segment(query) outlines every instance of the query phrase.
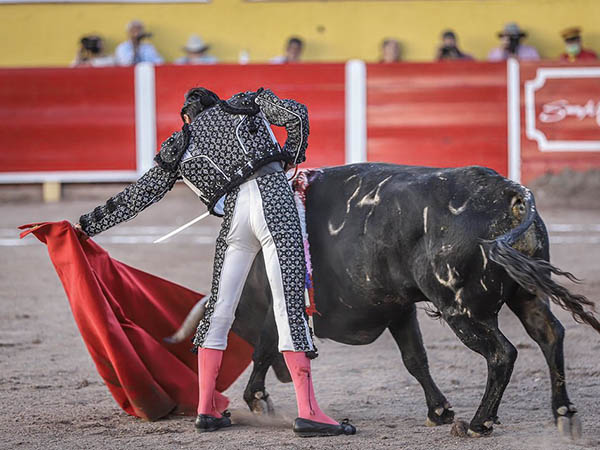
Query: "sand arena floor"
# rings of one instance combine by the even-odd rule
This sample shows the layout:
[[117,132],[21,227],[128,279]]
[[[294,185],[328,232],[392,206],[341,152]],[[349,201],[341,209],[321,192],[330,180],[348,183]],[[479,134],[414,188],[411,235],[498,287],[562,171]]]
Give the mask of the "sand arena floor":
[[[0,449],[120,449],[124,448],[197,449],[295,448],[326,449],[476,449],[499,450],[600,448],[600,336],[588,327],[574,323],[569,314],[555,307],[554,311],[566,327],[565,357],[569,395],[580,411],[585,437],[576,445],[560,439],[551,419],[549,378],[542,354],[507,307],[500,314],[501,329],[519,350],[519,358],[499,412],[501,422],[490,438],[464,439],[450,436],[450,426],[425,428],[426,409],[422,390],[404,367],[395,344],[388,332],[370,346],[353,347],[331,342],[319,342],[321,357],[313,363],[317,394],[322,407],[336,418],[350,418],[360,430],[356,436],[303,440],[294,437],[289,426],[296,415],[292,384],[280,384],[271,373],[266,384],[278,411],[277,417],[264,419],[252,417],[241,397],[248,371],[228,390],[235,427],[216,433],[199,434],[194,431],[192,418],[180,417],[149,423],[129,416],[119,409],[98,375],[74,323],[64,292],[43,245],[33,237],[18,243],[16,226],[33,221],[75,219],[118,191],[120,186],[67,188],[64,202],[44,205],[26,188],[2,192],[0,222],[0,427]],[[203,292],[208,291],[214,242],[220,221],[212,217],[172,240],[169,245],[152,245],[150,241],[201,213],[204,208],[184,186],[178,186],[162,201],[132,221],[108,231],[96,240],[116,258],[133,266]],[[600,303],[600,209],[567,208],[545,203],[538,205],[550,231],[553,263],[585,280],[573,289]],[[470,420],[483,393],[486,379],[485,360],[462,345],[448,327],[421,314],[421,325],[434,379],[453,405],[457,417]]]

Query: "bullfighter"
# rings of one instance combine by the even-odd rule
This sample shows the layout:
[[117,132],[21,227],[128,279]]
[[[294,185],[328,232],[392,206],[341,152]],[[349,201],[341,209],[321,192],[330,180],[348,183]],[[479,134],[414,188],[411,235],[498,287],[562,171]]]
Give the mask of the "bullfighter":
[[[117,224],[131,219],[147,207],[158,202],[180,178],[199,196],[213,214],[224,218],[217,238],[211,290],[204,319],[199,323],[193,343],[198,352],[199,396],[198,415],[194,426],[200,431],[214,431],[231,425],[230,417],[222,414],[215,402],[215,385],[227,339],[246,278],[256,255],[262,249],[273,299],[273,308],[279,336],[278,347],[283,354],[293,380],[299,412],[293,426],[294,433],[301,437],[355,434],[356,428],[345,420],[339,423],[322,412],[316,401],[312,382],[310,361],[316,354],[305,310],[304,294],[306,266],[299,218],[290,186],[286,178],[286,170],[304,162],[309,130],[307,107],[291,99],[280,99],[269,89],[237,94],[225,101],[209,90],[198,87],[187,91],[181,114],[184,126],[163,143],[155,159],[157,164],[135,182],[91,212],[81,216],[76,228],[91,237]],[[286,127],[287,138],[283,147],[279,145],[271,129],[271,125]]]

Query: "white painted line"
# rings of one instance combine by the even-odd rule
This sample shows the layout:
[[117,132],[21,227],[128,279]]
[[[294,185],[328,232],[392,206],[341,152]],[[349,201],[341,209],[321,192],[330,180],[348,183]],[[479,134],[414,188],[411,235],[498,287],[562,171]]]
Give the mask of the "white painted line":
[[[141,236],[120,236],[100,237],[94,240],[101,244],[149,244],[153,243],[156,238],[155,236]],[[192,238],[186,238],[186,242],[190,243],[201,244],[210,244],[214,245],[216,238],[212,238],[203,236]]]
[[570,235],[572,236],[566,235],[568,236],[550,236],[550,245],[565,244],[600,244],[600,236],[586,236]]
[[[169,226],[125,226],[113,228],[108,234],[104,234],[93,239],[101,245],[110,244],[150,244],[173,228]],[[600,224],[589,223],[581,224],[559,223],[555,224],[547,224],[547,228],[550,233],[549,239],[551,244],[600,244]],[[216,238],[216,230],[211,227],[200,226],[195,228],[189,228],[181,232],[176,241],[177,244],[181,244],[184,238],[186,243],[204,245],[214,245]],[[0,228],[0,247],[28,246],[37,244],[37,239],[28,236],[24,239],[17,238],[20,231],[15,228]]]
[[600,224],[548,224],[547,227],[548,231],[553,232],[600,232]]
[[508,174],[510,179],[516,182],[520,183],[521,179],[521,151],[520,108],[520,69],[519,62],[513,58],[507,59],[507,109],[508,115],[507,119],[508,123]]
[[366,97],[367,93],[366,84],[366,65],[364,61],[358,60],[351,60],[346,63],[345,70],[345,160],[346,164],[362,162],[367,161],[367,110]]
[[126,182],[133,181],[140,177],[136,171],[118,170],[113,171],[76,171],[28,172],[7,172],[0,174],[0,184],[25,183],[60,182],[83,182],[87,183],[98,182]]
[[156,118],[155,69],[153,64],[149,63],[140,63],[135,66],[135,110],[136,132],[136,158],[138,175],[142,175],[153,166],[153,159],[156,152]]
[[[173,229],[173,227],[167,226],[141,226],[137,227],[131,226],[126,226],[122,227],[115,227],[101,236],[125,236],[138,235],[160,237]],[[192,229],[185,230],[180,234],[191,235],[212,236],[216,237],[218,231],[211,227],[210,227],[200,225]],[[0,237],[7,237],[11,238],[17,236],[21,231],[16,228],[0,228]]]
[[[156,236],[102,236],[104,237],[93,238],[95,242],[103,246],[108,245],[124,245],[153,244],[153,242],[156,238]],[[28,236],[23,239],[15,238],[0,238],[0,247],[14,247],[38,245],[39,241],[32,236]],[[196,237],[186,237],[184,242],[180,239],[174,243],[177,245],[191,245],[205,245],[214,246],[216,238],[207,236],[198,236]]]

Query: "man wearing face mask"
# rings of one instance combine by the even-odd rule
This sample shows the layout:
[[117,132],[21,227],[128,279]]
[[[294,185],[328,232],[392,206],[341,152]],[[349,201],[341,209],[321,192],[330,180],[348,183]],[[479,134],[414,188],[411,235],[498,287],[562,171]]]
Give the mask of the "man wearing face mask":
[[571,27],[561,31],[561,36],[565,43],[565,52],[560,57],[561,61],[569,62],[597,60],[598,58],[597,54],[589,49],[585,49],[582,47],[581,36],[581,28],[577,27]]
[[526,45],[521,42],[527,35],[516,23],[507,23],[503,30],[498,33],[498,37],[501,39],[501,46],[492,49],[488,55],[488,61],[501,61],[513,58],[524,61],[527,60],[533,61],[541,59],[537,51],[534,47]]

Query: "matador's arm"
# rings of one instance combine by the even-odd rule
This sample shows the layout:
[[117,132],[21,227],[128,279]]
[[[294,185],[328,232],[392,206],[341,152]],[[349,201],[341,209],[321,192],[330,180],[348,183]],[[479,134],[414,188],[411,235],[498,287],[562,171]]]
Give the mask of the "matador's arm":
[[284,145],[283,150],[286,155],[286,162],[295,165],[304,162],[306,158],[305,154],[308,143],[309,127],[308,114],[306,106],[291,99],[280,99],[271,91],[267,89],[259,91],[255,100],[268,121],[272,124],[278,126],[285,126],[287,133],[287,138]]
[[158,164],[145,173],[140,179],[126,187],[123,191],[107,200],[105,204],[97,207],[92,211],[80,217],[79,222],[82,230],[89,236],[93,236],[120,223],[134,218],[137,214],[164,197],[167,192],[172,189],[179,176],[178,163],[187,146],[187,142],[183,135],[184,131],[175,133],[161,145],[161,150],[155,159]]

